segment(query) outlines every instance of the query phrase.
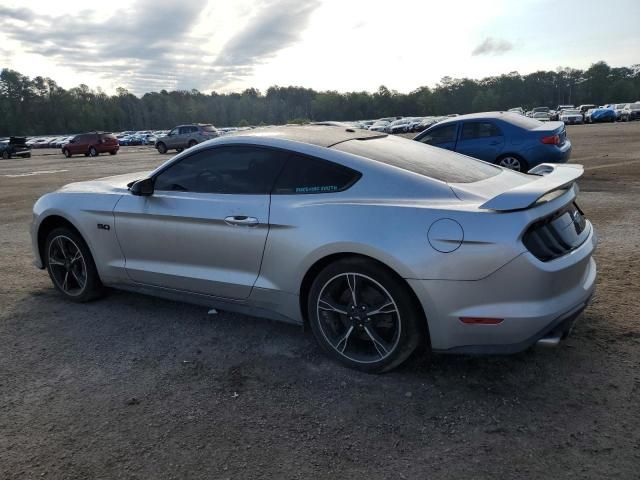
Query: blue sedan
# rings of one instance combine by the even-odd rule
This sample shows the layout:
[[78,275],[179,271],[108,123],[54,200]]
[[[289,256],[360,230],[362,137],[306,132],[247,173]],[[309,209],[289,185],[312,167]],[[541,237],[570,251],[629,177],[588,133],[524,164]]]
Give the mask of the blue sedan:
[[421,142],[460,153],[514,170],[524,172],[541,163],[563,163],[568,161],[572,147],[566,135],[564,122],[542,122],[510,112],[485,112],[481,113],[458,116],[438,123],[419,134],[413,139]]

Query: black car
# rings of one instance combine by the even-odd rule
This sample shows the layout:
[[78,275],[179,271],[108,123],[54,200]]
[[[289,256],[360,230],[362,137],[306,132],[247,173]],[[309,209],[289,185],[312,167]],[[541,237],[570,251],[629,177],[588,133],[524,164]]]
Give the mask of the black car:
[[0,144],[0,154],[3,159],[9,159],[13,157],[20,157],[27,158],[31,157],[31,151],[30,147],[26,145],[26,137],[10,137],[8,141],[2,142]]

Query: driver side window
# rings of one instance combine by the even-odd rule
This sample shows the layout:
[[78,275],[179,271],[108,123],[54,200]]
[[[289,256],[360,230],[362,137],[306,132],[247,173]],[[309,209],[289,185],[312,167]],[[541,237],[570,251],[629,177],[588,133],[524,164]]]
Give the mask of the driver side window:
[[158,191],[173,191],[224,194],[266,194],[271,191],[273,184],[283,165],[287,155],[276,150],[247,147],[223,147],[200,151],[175,163],[156,177],[154,187]]

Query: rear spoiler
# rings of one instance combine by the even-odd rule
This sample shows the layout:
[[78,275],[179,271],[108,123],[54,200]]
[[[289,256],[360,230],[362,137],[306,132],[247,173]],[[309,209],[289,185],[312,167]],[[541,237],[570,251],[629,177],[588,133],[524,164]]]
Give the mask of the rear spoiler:
[[539,178],[514,188],[492,198],[480,206],[479,208],[500,211],[505,211],[525,209],[531,206],[542,197],[551,192],[559,190],[570,186],[583,174],[583,166],[578,164],[562,165],[544,163],[537,166],[530,170],[528,174],[541,176]]

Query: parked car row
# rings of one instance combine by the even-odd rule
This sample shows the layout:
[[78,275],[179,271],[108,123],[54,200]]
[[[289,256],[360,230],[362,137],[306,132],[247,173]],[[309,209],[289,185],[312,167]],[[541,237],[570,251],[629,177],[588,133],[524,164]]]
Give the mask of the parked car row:
[[448,118],[448,116],[413,116],[409,117],[393,117],[383,118],[376,120],[363,120],[352,122],[338,122],[344,124],[348,124],[353,127],[368,130],[393,134],[419,132],[444,119]]
[[603,122],[631,121],[640,119],[640,101],[632,103],[613,103],[600,106],[593,104],[584,104],[577,107],[573,105],[559,105],[553,110],[548,107],[537,107],[525,112],[522,107],[517,107],[507,110],[510,112],[516,113],[542,121],[562,121],[569,124],[577,124]]

